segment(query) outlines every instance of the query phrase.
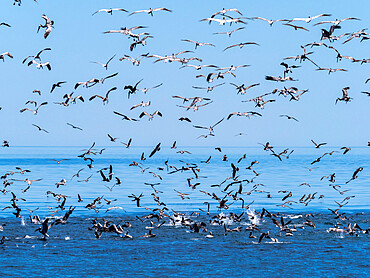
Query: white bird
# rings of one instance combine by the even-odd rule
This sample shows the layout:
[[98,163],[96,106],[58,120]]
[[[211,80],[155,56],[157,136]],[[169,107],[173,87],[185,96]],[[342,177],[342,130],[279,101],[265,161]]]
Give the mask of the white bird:
[[50,72],[52,68],[51,67],[51,66],[49,62],[41,63],[36,62],[38,61],[33,60],[29,62],[28,65],[29,66],[33,64],[35,64],[37,69],[43,68],[45,66]]
[[153,16],[153,12],[155,11],[159,11],[161,10],[169,12],[173,12],[172,11],[166,8],[157,8],[153,9],[151,8],[147,10],[142,10],[136,11],[130,14],[129,16],[134,15],[132,14],[142,13],[146,13],[151,15],[152,16]]
[[308,23],[315,19],[320,17],[324,17],[331,16],[331,14],[319,14],[321,15],[311,16],[313,17],[309,16],[307,17],[309,18],[295,18],[291,20],[288,21],[289,23],[295,21],[306,21],[304,22]]
[[116,55],[115,55],[109,59],[105,64],[98,62],[92,62],[90,63],[95,63],[100,65],[106,69],[107,70],[108,69],[108,65]]
[[38,28],[37,32],[39,32],[40,28],[46,28],[44,35],[45,40],[48,37],[52,30],[54,23],[55,22],[51,20],[44,14],[43,13],[42,18],[46,21],[44,25],[42,25],[40,24]]
[[160,113],[158,110],[156,111],[152,114],[150,114],[146,112],[145,111],[140,114],[139,118],[141,118],[146,115],[147,116],[149,117],[149,120],[152,120],[155,115],[157,115],[161,117],[162,117],[161,111]]
[[93,13],[92,16],[100,12],[107,12],[107,13],[112,15],[113,13],[113,11],[119,11],[128,12],[127,10],[120,8],[113,8],[108,9],[101,9]]
[[13,57],[9,52],[5,52],[5,53],[0,54],[0,59],[4,61],[3,62],[5,61],[4,56],[8,56],[9,58],[13,58]]

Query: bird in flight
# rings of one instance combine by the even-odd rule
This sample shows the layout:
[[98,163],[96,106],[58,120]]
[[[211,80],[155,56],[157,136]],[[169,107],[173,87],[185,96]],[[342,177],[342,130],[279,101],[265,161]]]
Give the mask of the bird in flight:
[[141,118],[146,115],[147,117],[148,115],[148,120],[152,120],[153,119],[155,115],[157,115],[161,117],[162,117],[162,113],[161,112],[157,110],[158,111],[156,111],[152,114],[150,114],[146,112],[145,111],[140,114],[139,118]]
[[106,135],[109,137],[109,138],[111,142],[114,142],[119,138],[113,137],[109,134]]
[[329,23],[335,26],[339,25],[342,22],[348,20],[360,20],[359,18],[349,17],[347,18],[341,19],[337,19],[334,21],[322,21],[318,23],[314,24],[314,26],[318,26],[317,25]]
[[295,25],[289,24],[291,23],[285,23],[287,24],[282,24],[288,26],[289,26],[295,29],[296,30],[301,29],[302,30],[309,31],[309,30],[303,27]]
[[291,20],[288,21],[289,23],[295,21],[303,21],[307,23],[309,23],[313,20],[321,17],[327,17],[332,15],[330,14],[318,14],[320,15],[313,16],[309,16],[306,18],[295,18]]
[[70,126],[74,129],[77,129],[83,131],[83,129],[70,123],[65,123]]
[[43,53],[42,52],[46,51],[50,51],[52,49],[50,48],[45,48],[40,51],[34,56],[28,56],[22,61],[23,65],[29,58],[33,58],[34,60],[36,59],[40,61],[41,61],[41,57],[39,56]]
[[129,16],[139,13],[146,13],[152,16],[153,16],[153,12],[158,11],[163,11],[172,12],[172,11],[166,8],[153,8],[155,9],[149,8],[151,9],[143,10],[139,10],[134,12],[130,14],[129,15]]
[[209,127],[205,127],[196,125],[193,125],[193,127],[202,129],[206,129],[207,130],[212,134],[214,133],[214,128],[224,120],[224,118],[222,118],[222,119],[218,121],[218,122],[213,125]]
[[348,91],[350,88],[351,87],[346,87],[342,89],[342,96],[341,98],[337,98],[335,103],[339,102],[337,101],[342,101],[346,102],[346,103],[351,101],[353,99],[348,96]]
[[116,55],[112,56],[105,64],[98,62],[92,62],[90,63],[95,63],[100,65],[106,69],[107,71],[108,69],[108,64],[114,59]]
[[93,13],[92,16],[100,12],[105,12],[111,15],[113,15],[113,11],[121,11],[129,13],[128,12],[128,11],[124,9],[120,8],[111,8],[109,9],[101,9]]
[[348,71],[346,69],[338,68],[333,68],[335,69],[331,68],[320,68],[322,67],[318,68],[315,70],[320,71],[320,70],[323,71],[328,71],[328,74],[333,73],[338,71],[342,71],[344,72]]
[[51,93],[56,89],[54,88],[58,88],[56,87],[60,88],[62,84],[67,83],[66,81],[59,81],[59,82],[52,84],[52,87],[50,93]]
[[34,126],[40,131],[44,131],[46,133],[50,133],[48,131],[35,124],[31,124]]
[[137,119],[131,118],[125,115],[118,112],[114,111],[114,114],[118,115],[122,117],[122,120],[135,121],[139,121]]
[[126,90],[130,90],[128,92],[128,98],[130,98],[130,95],[134,94],[138,90],[137,87],[143,79],[141,79],[141,80],[137,82],[134,86],[130,85],[128,85],[124,86],[125,91]]
[[126,148],[129,148],[131,146],[132,138],[130,138],[128,142],[128,143],[121,142],[122,144],[126,146]]
[[58,160],[54,159],[50,159],[51,161],[55,161],[58,165],[59,164],[63,161],[66,161],[71,159],[64,159]]
[[37,33],[38,31],[39,33],[40,28],[46,28],[44,35],[45,40],[48,37],[52,30],[54,23],[55,22],[51,20],[44,14],[43,13],[42,17],[45,21],[45,23],[43,26],[41,23],[38,27]]
[[43,69],[41,68],[45,67],[50,71],[52,70],[51,66],[49,62],[41,63],[36,62],[38,61],[32,60],[28,63],[28,66],[31,66],[29,65],[35,64],[37,69]]
[[201,22],[204,21],[208,21],[210,25],[211,22],[218,22],[220,26],[221,25],[225,25],[226,23],[230,23],[230,26],[233,23],[241,23],[245,24],[247,23],[243,21],[239,18],[232,18],[226,19],[225,15],[222,19],[214,18],[207,18],[200,20]]
[[247,43],[242,43],[231,45],[225,48],[223,51],[227,51],[225,50],[235,47],[243,48],[246,45],[255,45],[259,46],[259,44],[255,42],[245,42]]
[[272,27],[272,26],[275,22],[288,21],[290,20],[284,19],[270,20],[260,17],[254,17],[251,19],[257,19],[265,21]]
[[0,26],[5,26],[10,28],[12,26],[8,24],[9,23],[2,22],[1,21]]
[[14,58],[13,57],[9,52],[5,52],[5,53],[0,54],[0,60],[3,60],[3,63],[5,61],[4,57],[7,56],[10,58]]
[[191,40],[185,39],[181,40],[183,41],[193,43],[195,44],[195,48],[196,50],[198,46],[203,46],[207,45],[215,47],[216,46],[210,43],[203,43]]
[[320,143],[318,145],[315,141],[311,139],[311,141],[315,146],[315,148],[321,148],[319,147],[325,145],[328,143]]
[[291,116],[287,115],[280,115],[280,117],[285,117],[290,120],[294,120],[298,122],[300,121],[295,118]]
[[117,90],[117,87],[114,87],[109,90],[108,91],[105,96],[105,97],[98,95],[94,95],[89,98],[89,102],[90,101],[97,97],[101,99],[102,99],[103,103],[104,104],[108,103],[108,97],[110,93],[111,92]]
[[44,102],[42,103],[34,110],[28,108],[24,108],[19,111],[22,113],[27,110],[33,112],[34,116],[35,115],[37,114],[40,107],[48,104],[48,102]]
[[217,32],[212,34],[225,34],[229,36],[230,38],[232,34],[237,31],[245,29],[245,27],[242,27],[238,28],[228,32]]

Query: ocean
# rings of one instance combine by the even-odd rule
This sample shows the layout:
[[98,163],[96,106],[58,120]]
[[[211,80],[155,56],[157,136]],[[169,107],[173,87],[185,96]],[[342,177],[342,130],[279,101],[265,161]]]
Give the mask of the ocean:
[[[219,151],[212,147],[188,147],[173,149],[164,146],[149,159],[148,155],[155,147],[94,147],[86,157],[93,159],[92,168],[86,166],[91,162],[78,156],[86,152],[90,146],[78,147],[13,147],[0,149],[0,172],[4,183],[0,194],[1,224],[0,238],[4,236],[0,261],[2,275],[37,277],[55,276],[60,277],[101,277],[137,275],[151,277],[195,276],[216,277],[227,275],[234,277],[262,276],[267,277],[303,277],[310,276],[343,277],[369,274],[369,207],[370,195],[369,184],[370,148],[354,147],[346,154],[338,147],[301,147],[291,148],[279,158],[260,147],[221,147]],[[47,217],[50,225],[47,237],[36,231]],[[62,218],[69,209],[75,209],[65,222]],[[274,147],[275,154],[284,151],[285,147]],[[37,215],[41,221],[32,223],[30,218]],[[323,154],[331,151],[316,163],[310,164]],[[353,178],[353,173],[360,167],[364,168]],[[141,195],[139,205],[134,198]],[[26,179],[33,180],[29,188]],[[18,218],[14,204],[20,210]],[[143,152],[146,160],[140,160]],[[78,177],[72,177],[81,169]],[[337,224],[338,229],[330,231]]]

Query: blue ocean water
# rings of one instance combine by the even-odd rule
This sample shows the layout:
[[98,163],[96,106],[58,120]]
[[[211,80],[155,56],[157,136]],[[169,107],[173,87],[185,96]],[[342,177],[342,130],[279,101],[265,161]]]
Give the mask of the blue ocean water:
[[[345,156],[339,147],[315,148],[296,147],[288,159],[282,156],[281,160],[260,148],[221,147],[221,152],[211,148],[189,147],[173,149],[165,147],[149,158],[152,147],[106,147],[102,154],[97,153],[103,148],[96,148],[97,155],[91,154],[93,168],[86,167],[89,162],[78,157],[90,147],[13,147],[0,149],[0,172],[2,180],[13,184],[3,186],[0,194],[1,224],[0,238],[4,236],[0,261],[2,275],[42,277],[51,276],[69,277],[74,276],[97,277],[137,275],[155,277],[200,275],[210,277],[229,275],[236,277],[262,276],[266,277],[277,276],[293,277],[302,276],[344,277],[369,274],[369,227],[369,184],[370,148],[352,148]],[[42,222],[47,218],[55,224],[71,206],[76,208],[65,223],[51,225],[46,239],[36,230],[42,223],[30,223],[30,216],[39,216]],[[104,231],[98,240],[95,234],[98,228],[92,224],[94,219],[103,225],[105,220],[123,228],[119,233]],[[111,182],[103,181],[99,169],[108,177],[110,164],[113,172]],[[142,194],[139,208],[130,196]],[[335,150],[333,154],[324,156],[319,163],[310,164],[318,157]],[[13,200],[21,210],[19,219],[15,215]],[[343,232],[327,232],[338,223]],[[230,178],[233,170],[231,164],[239,168],[234,179]],[[272,220],[290,222],[279,228]],[[85,208],[100,196],[93,209]],[[197,233],[192,225],[204,225]],[[363,168],[352,181],[354,170]],[[335,181],[321,177],[334,174]],[[34,181],[27,190],[26,178]],[[275,147],[275,153],[283,151],[285,147]],[[315,196],[304,203],[301,197]],[[67,181],[59,187],[55,184],[63,179]],[[263,208],[272,214],[261,216]],[[354,227],[355,223],[360,227],[351,231],[347,226]],[[259,242],[262,232],[269,235]],[[30,171],[22,174],[15,167]],[[147,160],[139,160],[143,151]],[[150,231],[156,237],[144,237]],[[140,166],[129,166],[134,160]],[[191,185],[200,183],[193,188],[188,186],[188,178]],[[127,231],[133,239],[124,238]],[[81,169],[79,177],[71,177]],[[122,184],[115,185],[117,176]],[[155,183],[154,188],[143,183]],[[191,153],[179,154],[180,149]],[[78,193],[84,201],[78,202]],[[252,161],[258,161],[249,169]],[[58,163],[53,160],[67,159]],[[241,183],[228,184],[247,179]],[[207,238],[211,231],[214,237]],[[181,198],[178,192],[186,194]],[[237,162],[245,153],[245,158]],[[55,194],[65,195],[65,199]],[[107,210],[112,207],[123,208]],[[210,157],[209,163],[203,163]]]

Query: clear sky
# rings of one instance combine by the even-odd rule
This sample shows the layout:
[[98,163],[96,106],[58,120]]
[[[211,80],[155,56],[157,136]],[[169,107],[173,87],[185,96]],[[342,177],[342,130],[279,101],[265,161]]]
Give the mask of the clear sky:
[[[9,141],[11,146],[76,145],[90,145],[94,140],[99,145],[120,144],[109,142],[108,133],[125,143],[131,137],[133,146],[152,146],[159,142],[168,146],[176,139],[179,145],[204,146],[256,146],[258,142],[270,141],[273,145],[288,146],[309,146],[311,139],[334,146],[365,146],[370,139],[369,117],[370,99],[360,91],[370,91],[370,82],[364,83],[370,77],[369,64],[354,63],[345,59],[337,63],[335,51],[324,47],[313,47],[311,58],[323,68],[345,68],[348,72],[336,72],[329,75],[326,71],[316,71],[315,66],[308,61],[303,62],[288,60],[289,64],[300,65],[290,75],[299,81],[280,83],[265,80],[265,75],[282,76],[284,68],[280,64],[284,57],[302,54],[301,45],[320,40],[322,28],[328,29],[331,25],[312,26],[322,20],[351,17],[359,17],[361,21],[346,21],[340,24],[343,29],[334,31],[336,35],[357,31],[369,27],[368,1],[355,1],[353,5],[346,1],[127,1],[110,1],[38,0],[39,5],[30,0],[23,0],[22,6],[13,5],[13,0],[3,0],[0,4],[0,21],[10,24],[11,28],[0,26],[1,45],[0,53],[9,51],[15,58],[5,57],[5,62],[0,61],[1,125],[0,139]],[[193,50],[181,57],[198,57],[204,60],[201,64],[213,64],[221,67],[246,64],[251,66],[235,70],[236,78],[228,75],[223,79],[215,80],[210,86],[226,82],[209,93],[191,86],[209,86],[204,78],[194,78],[199,74],[207,74],[215,71],[211,69],[196,70],[189,67],[180,69],[181,63],[154,62],[154,58],[142,59],[140,66],[134,66],[128,61],[118,61],[123,55],[135,57],[147,53],[164,56],[184,50]],[[247,25],[241,24],[221,26],[216,23],[199,22],[223,8],[237,8],[246,17],[263,17],[269,19],[288,19],[312,16],[323,13],[331,13],[332,17],[315,19],[311,23],[291,22],[310,30],[296,30],[277,21],[271,28],[265,21],[246,19]],[[285,86],[309,90],[298,102],[276,95],[271,96],[276,102],[267,104],[263,111],[252,103],[241,102]],[[146,46],[139,46],[131,52],[129,47],[133,40],[121,34],[103,34],[104,31],[140,25],[146,26],[143,32],[148,32],[154,38],[148,38]],[[344,38],[331,44],[345,55],[360,59],[369,58],[369,42],[355,39],[343,45]],[[213,102],[195,112],[178,107],[183,102],[172,98],[173,94],[188,97],[200,96],[210,98]],[[166,7],[174,12],[155,12],[153,17],[146,14],[137,14],[130,16],[124,12],[115,12],[111,15],[102,12],[92,16],[94,12],[102,8],[124,8],[130,12],[149,8]],[[34,55],[46,46],[52,49],[41,54],[42,62],[50,62],[52,70],[41,69],[21,63],[29,55]],[[112,111],[118,111],[136,119],[143,110],[152,113],[158,109],[163,115],[150,121],[145,117],[138,122],[123,121]],[[74,83],[94,78],[101,78],[117,72],[118,76],[88,89],[81,87],[74,91]],[[140,81],[139,88],[150,87],[163,83],[161,87],[151,90],[146,94],[139,92],[128,99],[124,86]],[[63,101],[63,94],[72,92],[76,96],[81,94],[86,101],[64,107],[53,103]],[[210,126],[224,117],[224,121],[214,129],[217,136],[197,139],[204,131],[193,127],[193,125]],[[43,38],[44,29],[37,33],[38,24],[44,24],[43,13],[55,22],[53,30],[47,39]],[[30,111],[20,112],[28,100],[48,103],[34,116]],[[226,121],[229,112],[257,111],[262,114],[262,118],[233,117]],[[248,85],[260,83],[257,87],[252,88],[244,95],[238,95],[231,83]],[[103,105],[100,99],[88,100],[94,94],[104,95],[112,86],[118,89],[110,94],[108,105]],[[339,102],[335,105],[336,98],[342,96],[341,89],[348,86],[352,101],[348,103]],[[217,47],[203,46],[195,50],[193,44],[181,41],[183,39],[212,43]],[[253,45],[222,51],[225,47],[242,42],[257,42],[260,46]],[[129,110],[132,105],[148,100],[152,101],[149,107]],[[107,70],[91,61],[106,62],[112,55],[116,55]],[[239,27],[246,27],[230,36],[212,34],[232,30]],[[50,94],[51,85],[59,81],[68,82]],[[280,117],[283,113],[297,118],[299,122]],[[32,124],[36,124],[49,131],[48,133],[38,131]],[[72,129],[66,122],[82,127],[83,131]],[[192,123],[178,121],[181,116],[190,118]],[[42,92],[41,96],[31,93],[36,89]],[[199,65],[199,61],[192,61],[188,64]],[[247,133],[242,136],[234,136],[239,133]]]

